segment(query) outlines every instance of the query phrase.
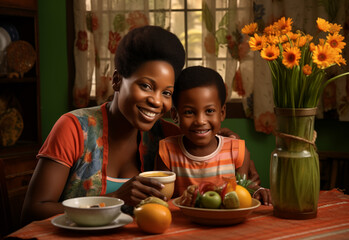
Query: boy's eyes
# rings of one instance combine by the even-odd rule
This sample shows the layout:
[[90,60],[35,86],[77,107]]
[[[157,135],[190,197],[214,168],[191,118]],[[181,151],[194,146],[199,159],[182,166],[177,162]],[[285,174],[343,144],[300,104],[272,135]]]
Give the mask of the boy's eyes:
[[[185,110],[184,113],[186,115],[190,115],[194,114],[194,111],[192,110]],[[205,111],[207,114],[211,114],[215,112],[215,109],[208,109]]]

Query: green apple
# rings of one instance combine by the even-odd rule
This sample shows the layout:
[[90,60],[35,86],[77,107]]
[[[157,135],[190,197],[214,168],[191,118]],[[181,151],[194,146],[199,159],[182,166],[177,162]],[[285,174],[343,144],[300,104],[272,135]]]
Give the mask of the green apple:
[[213,191],[206,191],[201,197],[200,202],[202,207],[207,208],[215,209],[220,208],[222,200],[221,197],[217,192]]

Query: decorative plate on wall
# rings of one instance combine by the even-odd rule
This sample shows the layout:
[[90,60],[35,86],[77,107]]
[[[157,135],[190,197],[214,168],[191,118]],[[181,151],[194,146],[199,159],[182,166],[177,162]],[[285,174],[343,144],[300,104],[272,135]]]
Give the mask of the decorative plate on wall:
[[22,40],[18,40],[18,41],[11,42],[9,46],[7,48],[7,64],[9,71],[9,72],[14,71],[20,74],[21,77],[23,77],[23,74],[27,72],[34,66],[36,59],[36,53],[34,49],[31,44],[27,42]]
[[14,145],[22,133],[24,125],[23,123],[23,119],[21,115],[17,109],[13,108],[9,108],[4,112],[0,115],[0,145],[5,146],[9,146]]

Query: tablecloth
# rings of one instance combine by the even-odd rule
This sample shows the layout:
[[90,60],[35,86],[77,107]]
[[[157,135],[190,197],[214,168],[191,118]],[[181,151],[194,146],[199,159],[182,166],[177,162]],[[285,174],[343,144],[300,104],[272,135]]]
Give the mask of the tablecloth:
[[43,239],[48,240],[71,239],[97,239],[101,240],[114,239],[187,239],[193,240],[198,239],[202,240],[211,239],[307,239],[349,239],[349,196],[335,189],[320,192],[317,217],[313,219],[303,220],[295,220],[281,219],[273,216],[273,210],[272,206],[266,206],[262,205],[249,215],[248,219],[242,223],[232,226],[216,227],[204,226],[190,222],[181,212],[179,208],[175,207],[170,201],[170,208],[172,212],[173,221],[170,227],[165,233],[155,235],[143,233],[134,222],[119,228],[100,231],[80,231],[63,229],[56,227],[51,224],[51,218],[41,221],[36,221],[7,236],[8,240],[15,238],[26,239]]

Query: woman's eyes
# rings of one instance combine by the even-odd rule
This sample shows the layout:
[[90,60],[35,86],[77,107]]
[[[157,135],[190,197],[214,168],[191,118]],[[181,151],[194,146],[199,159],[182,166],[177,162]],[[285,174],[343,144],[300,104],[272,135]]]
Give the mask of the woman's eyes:
[[171,97],[172,96],[172,92],[170,91],[164,91],[163,94],[165,97]]
[[[151,84],[145,83],[141,83],[139,84],[142,89],[146,91],[153,91],[153,86]],[[171,98],[173,93],[171,92],[173,91],[166,90],[162,92],[162,95],[166,97],[167,98]]]
[[152,90],[152,89],[151,85],[150,85],[146,83],[142,83],[138,84],[140,85],[142,89],[147,90],[147,91]]

